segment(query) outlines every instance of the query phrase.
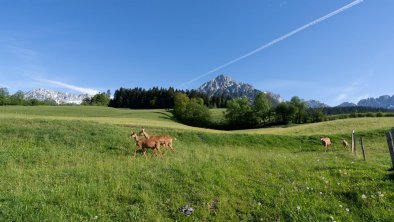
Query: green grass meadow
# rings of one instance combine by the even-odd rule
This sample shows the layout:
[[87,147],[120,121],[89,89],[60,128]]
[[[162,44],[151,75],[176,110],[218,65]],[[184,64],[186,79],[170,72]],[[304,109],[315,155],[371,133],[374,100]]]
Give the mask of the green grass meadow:
[[[9,106],[0,108],[0,221],[394,221],[394,171],[390,171],[391,163],[384,133],[394,126],[394,118],[356,118],[295,126],[233,131],[219,131],[185,126],[173,120],[171,113],[161,110],[135,110],[77,106],[69,107],[37,107]],[[133,158],[135,143],[128,138],[131,131],[138,131],[143,127],[152,135],[167,134],[176,138],[173,144],[176,153],[162,148],[165,157],[161,158],[149,151],[147,160],[140,152]],[[356,129],[357,137],[364,137],[367,161],[363,161],[359,143],[357,156],[342,147],[340,140],[344,138],[350,141],[350,131]],[[320,136],[329,136],[333,141],[332,149],[326,153],[319,140]],[[187,204],[195,209],[189,218],[177,210]],[[215,110],[218,117],[223,110]]]

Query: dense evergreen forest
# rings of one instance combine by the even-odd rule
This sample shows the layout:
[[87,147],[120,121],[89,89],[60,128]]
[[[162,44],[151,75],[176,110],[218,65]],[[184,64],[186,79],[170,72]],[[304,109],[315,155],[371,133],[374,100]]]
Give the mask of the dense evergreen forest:
[[122,88],[115,91],[113,99],[110,101],[109,105],[110,107],[119,108],[144,109],[170,109],[174,108],[174,98],[176,93],[184,93],[190,98],[201,98],[206,106],[210,108],[225,108],[227,103],[232,97],[225,95],[209,97],[205,94],[197,91],[198,90],[176,90],[172,87],[168,88],[169,89],[154,87],[148,90],[141,88],[137,87],[132,89]]

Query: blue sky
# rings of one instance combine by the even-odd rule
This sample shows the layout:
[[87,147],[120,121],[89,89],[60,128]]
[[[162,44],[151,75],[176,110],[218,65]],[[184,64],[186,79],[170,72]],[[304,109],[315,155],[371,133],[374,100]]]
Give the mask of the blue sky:
[[0,0],[0,87],[6,87],[12,92],[40,87],[70,92],[85,92],[92,93],[109,89],[113,92],[120,87],[139,87],[150,88],[154,86],[193,89],[220,74],[231,76],[236,81],[250,83],[258,89],[280,94],[283,98],[288,99],[295,95],[305,99],[316,99],[333,106],[346,101],[355,102],[363,98],[394,94],[394,0],[367,0],[320,23],[303,30],[298,33],[235,63],[197,79],[212,70],[352,2],[351,0],[322,0],[318,1],[302,0],[209,0],[205,1],[166,0]]

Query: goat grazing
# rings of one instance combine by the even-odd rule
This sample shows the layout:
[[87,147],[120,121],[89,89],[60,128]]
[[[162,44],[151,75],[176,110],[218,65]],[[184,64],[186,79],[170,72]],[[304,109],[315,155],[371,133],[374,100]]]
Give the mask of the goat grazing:
[[331,144],[331,142],[330,138],[326,137],[324,137],[320,139],[322,142],[323,146],[325,146],[325,150],[326,152],[328,148]]
[[136,150],[135,148],[134,157],[135,157],[138,150],[142,150],[145,157],[146,159],[146,150],[149,149],[153,149],[154,152],[157,156],[157,152],[158,152],[162,155],[160,151],[160,142],[159,142],[155,140],[144,138],[138,138],[138,136],[136,133],[132,132],[129,138],[134,138],[137,146]]
[[159,141],[160,145],[163,145],[164,147],[169,148],[174,152],[175,152],[175,150],[172,146],[173,138],[167,135],[154,136],[150,136],[150,135],[146,133],[145,129],[142,129],[139,133],[139,135],[143,135],[146,139],[152,139],[158,141]]
[[343,138],[342,143],[344,147],[345,148],[349,148],[350,146],[348,142],[344,139]]

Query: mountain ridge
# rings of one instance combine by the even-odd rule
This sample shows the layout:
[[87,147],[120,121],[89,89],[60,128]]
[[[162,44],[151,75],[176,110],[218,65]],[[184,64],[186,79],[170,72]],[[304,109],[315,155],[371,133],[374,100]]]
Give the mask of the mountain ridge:
[[[242,97],[246,97],[250,100],[254,100],[254,99],[259,93],[264,91],[256,89],[251,85],[247,83],[238,82],[238,83],[228,76],[221,74],[214,79],[206,82],[201,85],[197,90],[198,91],[204,93],[210,97],[215,96],[227,95],[233,98]],[[263,92],[267,94],[269,99],[273,104],[278,104],[284,100],[278,95],[271,92]]]
[[25,99],[36,99],[42,101],[49,100],[53,100],[58,104],[76,104],[78,105],[82,103],[83,99],[92,97],[87,94],[76,94],[68,93],[41,88],[37,88],[29,91],[25,93]]
[[305,101],[306,103],[309,108],[321,108],[330,107],[330,106],[317,100],[312,100],[314,99]]
[[375,98],[372,97],[365,99],[360,100],[357,104],[358,106],[373,107],[379,108],[394,109],[394,95],[392,96],[387,95],[383,95]]

